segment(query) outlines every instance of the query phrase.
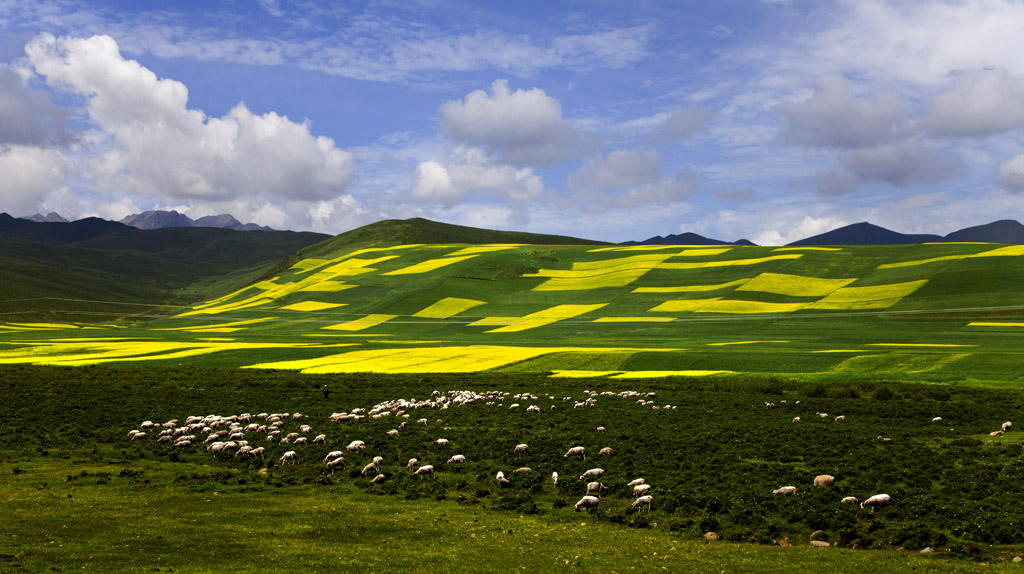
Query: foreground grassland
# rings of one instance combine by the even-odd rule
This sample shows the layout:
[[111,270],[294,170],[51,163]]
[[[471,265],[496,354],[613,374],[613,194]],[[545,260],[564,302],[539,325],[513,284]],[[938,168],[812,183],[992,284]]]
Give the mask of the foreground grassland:
[[[222,572],[253,563],[261,571],[579,571],[786,572],[977,572],[1020,571],[1009,559],[1024,552],[1024,430],[991,435],[1004,421],[1019,421],[1024,407],[1024,391],[949,384],[853,382],[812,383],[734,378],[625,380],[561,378],[519,374],[413,375],[305,375],[288,371],[213,369],[6,366],[0,369],[0,486],[0,567],[13,571]],[[212,454],[202,444],[181,449],[155,442],[156,430],[133,442],[126,435],[143,422],[260,412],[304,414],[285,421],[285,434],[306,423],[327,437],[325,444],[286,445],[267,440],[265,432],[247,432],[249,443],[267,448],[266,459]],[[455,390],[509,394],[437,410],[419,409],[338,423],[328,416],[399,399],[428,399],[435,390],[444,396]],[[572,509],[585,491],[584,470],[604,468],[602,503],[590,513]],[[653,510],[635,512],[627,482],[642,476],[652,486]],[[322,462],[325,454],[358,439],[367,443],[365,452],[345,452],[346,464],[332,474]],[[894,504],[874,511],[840,503],[842,496],[866,497],[881,492],[891,494]],[[359,470],[375,456],[382,456],[383,483],[373,485]],[[433,478],[414,477],[404,463],[414,457],[438,470]],[[826,472],[838,478],[834,488],[815,488],[812,477]],[[576,445],[587,448],[587,460],[562,456]],[[794,496],[774,496],[771,491],[784,485],[798,486]],[[278,463],[285,450],[297,451],[297,465]],[[498,488],[494,477],[501,470],[512,480],[508,488]],[[445,464],[452,454],[465,454],[466,465]],[[512,454],[518,443],[530,444],[528,455]],[[642,398],[609,395],[627,390],[645,394]],[[831,548],[812,548],[810,539],[829,541]],[[714,530],[721,539],[709,543],[702,535]],[[328,400],[318,390],[325,383],[333,390]],[[408,421],[396,437],[385,434]]]
[[189,307],[167,308],[168,317],[150,321],[0,323],[0,364],[201,366],[288,370],[310,374],[370,372],[403,373],[460,372],[552,373],[558,377],[591,376],[632,379],[671,375],[772,376],[841,382],[863,380],[960,381],[984,386],[1021,383],[1020,356],[1024,334],[1024,246],[956,244],[819,248],[537,245],[389,244],[329,249],[329,243],[292,260],[274,276]]

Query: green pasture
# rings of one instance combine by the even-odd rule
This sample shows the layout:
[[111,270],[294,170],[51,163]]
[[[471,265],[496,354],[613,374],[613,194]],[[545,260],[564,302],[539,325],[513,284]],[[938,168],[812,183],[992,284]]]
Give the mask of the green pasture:
[[[996,438],[988,433],[1024,412],[1024,394],[1018,389],[979,389],[962,385],[858,382],[808,383],[775,379],[663,379],[659,380],[553,379],[540,375],[303,375],[286,371],[180,368],[44,367],[0,366],[0,500],[0,564],[9,571],[216,572],[256,563],[261,571],[589,571],[786,572],[1017,572],[1010,559],[1024,552],[1024,443],[1019,428]],[[281,427],[287,433],[303,423],[328,436],[326,445],[278,445],[254,431],[245,438],[267,449],[266,459],[211,455],[202,444],[182,449],[155,442],[155,431],[134,442],[126,434],[145,420],[264,412],[304,414]],[[434,391],[508,392],[489,406],[483,400],[442,410],[411,410],[409,420],[396,415],[336,423],[328,415],[400,398],[428,399]],[[583,470],[604,468],[600,481],[609,488],[594,511],[575,511],[572,506],[584,493]],[[641,476],[652,486],[653,510],[636,512],[626,483]],[[355,439],[367,442],[366,452],[345,452],[346,464],[332,475],[320,460]],[[893,496],[893,505],[873,511],[838,502],[844,496],[866,497],[883,491]],[[379,454],[386,481],[373,485],[358,470]],[[404,463],[413,456],[438,468],[434,478],[415,478]],[[660,409],[601,392],[638,391]],[[833,488],[812,487],[813,476],[828,473],[838,478]],[[586,460],[562,456],[576,444],[587,448]],[[284,450],[298,451],[297,465],[277,463]],[[513,481],[509,488],[499,488],[494,478],[499,469]],[[770,493],[784,484],[798,487],[789,498]],[[445,464],[456,452],[468,458],[464,466]],[[514,455],[517,443],[529,444],[529,455]],[[829,541],[830,548],[811,547],[810,539]],[[408,421],[396,438],[384,433]],[[450,440],[447,448],[432,444],[440,436]],[[318,390],[326,383],[332,391],[326,400]],[[525,413],[528,404],[538,404],[541,413]],[[589,397],[595,406],[572,408]]]
[[[614,371],[616,377],[635,372],[727,371],[738,376],[781,376],[811,380],[891,379],[982,384],[1015,383],[1021,381],[1019,350],[1024,342],[1024,250],[1018,246],[956,244],[841,247],[830,250],[760,247],[624,247],[587,245],[345,244],[333,240],[311,247],[273,268],[243,268],[218,281],[208,276],[185,292],[207,296],[200,304],[162,307],[162,314],[93,323],[62,321],[56,309],[48,322],[0,322],[0,364],[101,364],[277,368],[388,372],[481,371],[540,373],[557,370]],[[450,348],[454,358],[479,345],[496,349],[490,360],[438,361],[437,348]],[[449,300],[470,301],[468,306],[449,315],[424,312]],[[79,310],[86,302],[53,303]],[[588,350],[605,358],[596,362],[583,357]],[[145,292],[134,291],[124,299],[140,299]],[[535,348],[530,357],[512,351]],[[387,357],[400,352],[401,362]]]

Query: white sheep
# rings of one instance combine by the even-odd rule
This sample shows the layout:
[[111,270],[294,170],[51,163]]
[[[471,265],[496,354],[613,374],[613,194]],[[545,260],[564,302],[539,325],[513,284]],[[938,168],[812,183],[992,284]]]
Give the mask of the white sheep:
[[294,465],[297,461],[297,455],[296,451],[286,451],[279,460],[279,463],[282,464],[286,461],[291,461]]
[[778,495],[784,495],[786,496],[794,494],[798,489],[794,486],[785,486],[780,488],[773,491],[773,494]]
[[586,509],[588,513],[590,508],[596,508],[598,505],[600,500],[596,497],[587,495],[582,498],[576,503],[575,503],[574,507],[577,511],[580,507]]
[[819,487],[833,487],[835,480],[835,476],[825,474],[816,476],[813,481],[814,486]]
[[599,468],[596,468],[585,471],[578,479],[582,480],[589,477],[600,477],[604,475],[604,470]]
[[529,448],[527,444],[517,444],[514,449],[514,454],[521,455],[528,454],[528,450]]
[[458,455],[454,455],[448,459],[447,464],[465,464],[466,460],[465,456],[461,454],[456,454]]
[[631,505],[632,508],[637,508],[638,512],[640,511],[642,506],[646,504],[648,511],[650,511],[653,499],[652,495],[645,495],[636,499]]
[[876,507],[885,506],[891,503],[891,497],[887,494],[876,494],[861,502],[860,507],[863,508],[866,506],[872,507],[872,512]]
[[638,497],[644,495],[647,491],[651,489],[651,485],[644,483],[633,486],[633,493],[634,497]]
[[582,446],[574,446],[565,453],[564,457],[575,456],[581,456],[585,461],[585,448]]
[[423,476],[428,475],[434,476],[434,467],[431,465],[425,465],[418,468],[413,474],[417,476]]
[[586,491],[587,496],[593,492],[601,493],[608,490],[608,487],[599,482],[595,481],[587,484]]

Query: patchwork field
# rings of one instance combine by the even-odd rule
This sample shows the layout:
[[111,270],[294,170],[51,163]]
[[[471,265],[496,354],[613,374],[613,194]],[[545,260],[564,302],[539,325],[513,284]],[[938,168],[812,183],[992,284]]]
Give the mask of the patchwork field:
[[[607,377],[650,376],[673,373],[766,375],[818,380],[881,379],[952,381],[993,384],[1021,382],[1019,350],[1024,342],[1024,248],[989,244],[949,244],[815,248],[549,245],[377,244],[297,258],[275,275],[189,307],[169,308],[156,320],[88,323],[0,323],[0,364],[79,365],[103,364],[184,365],[293,370],[301,372],[431,372],[602,373]],[[603,356],[600,369],[587,366],[594,354]]]

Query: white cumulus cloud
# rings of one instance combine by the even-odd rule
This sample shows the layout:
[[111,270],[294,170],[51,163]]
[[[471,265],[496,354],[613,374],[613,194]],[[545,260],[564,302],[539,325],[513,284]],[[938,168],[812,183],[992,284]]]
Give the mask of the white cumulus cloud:
[[165,203],[245,201],[252,205],[253,217],[262,214],[265,222],[286,223],[287,201],[311,202],[329,200],[340,195],[355,177],[352,153],[337,148],[330,138],[312,135],[308,122],[295,122],[273,112],[256,115],[241,102],[220,118],[209,118],[200,110],[188,109],[188,90],[184,84],[170,79],[161,79],[136,61],[123,58],[114,39],[106,36],[77,38],[40,35],[25,47],[34,69],[54,88],[86,97],[88,117],[108,138],[92,158],[97,186],[112,194],[131,191],[162,199]]
[[466,95],[464,99],[445,102],[440,109],[442,116],[441,129],[456,141],[483,147],[495,153],[502,162],[515,165],[550,165],[568,157],[574,149],[577,139],[576,131],[563,119],[560,102],[538,88],[510,91],[507,80],[500,79],[493,82],[490,94],[482,90],[476,90]]

